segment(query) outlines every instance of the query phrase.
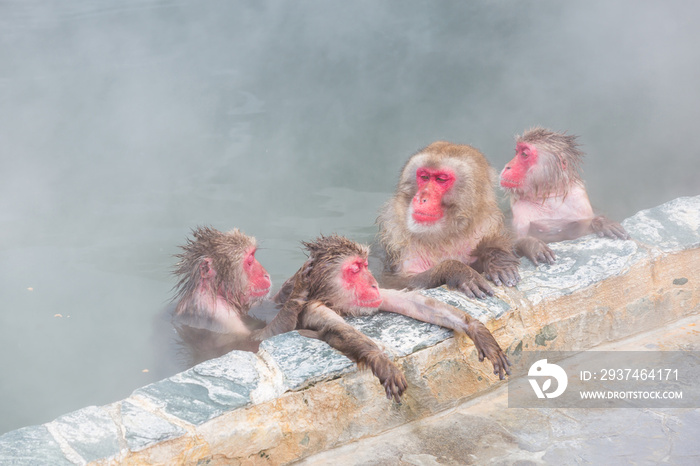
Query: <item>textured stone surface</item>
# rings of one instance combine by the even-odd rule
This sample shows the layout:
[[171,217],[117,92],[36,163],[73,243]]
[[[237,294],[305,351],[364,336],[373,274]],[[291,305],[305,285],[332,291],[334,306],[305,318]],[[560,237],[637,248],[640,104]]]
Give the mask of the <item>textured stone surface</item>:
[[700,247],[700,196],[679,198],[654,208],[641,211],[621,223],[629,232],[632,238],[652,246],[664,252],[670,252]]
[[120,411],[121,423],[124,429],[124,437],[127,443],[128,448],[132,451],[139,451],[152,445],[161,442],[180,437],[186,433],[185,430],[146,410],[127,401],[120,403]]
[[613,276],[627,272],[633,265],[647,256],[646,252],[640,249],[634,241],[626,241],[604,238],[591,235],[576,240],[550,244],[550,248],[555,252],[557,260],[553,265],[542,264],[536,267],[528,260],[521,261],[521,282],[516,286],[534,306],[546,299],[552,299],[570,294]]
[[497,296],[491,297],[481,300],[475,300],[467,298],[461,293],[451,291],[443,287],[421,291],[424,295],[435,298],[460,309],[483,322],[501,317],[511,309],[511,306]]
[[12,431],[0,436],[0,465],[23,465],[32,466],[49,465],[54,466],[71,465],[75,464],[66,459],[58,444],[45,426],[32,426]]
[[398,314],[380,312],[373,315],[347,319],[349,323],[366,335],[381,343],[392,353],[397,356],[404,356],[424,348],[432,346],[452,336],[453,332],[448,329],[406,317]]
[[57,418],[49,424],[68,444],[74,450],[86,461],[92,461],[117,455],[120,450],[119,443],[120,431],[108,413],[102,408],[91,406]]
[[227,411],[250,404],[250,393],[258,386],[257,357],[251,353],[233,351],[225,356],[202,363],[189,370],[134,391],[134,395],[148,398],[167,413],[194,425],[200,424]]
[[266,352],[277,365],[283,374],[285,387],[290,390],[296,390],[325,379],[337,377],[346,372],[354,370],[354,363],[324,342],[303,337],[296,332],[290,332],[262,342],[260,350]]

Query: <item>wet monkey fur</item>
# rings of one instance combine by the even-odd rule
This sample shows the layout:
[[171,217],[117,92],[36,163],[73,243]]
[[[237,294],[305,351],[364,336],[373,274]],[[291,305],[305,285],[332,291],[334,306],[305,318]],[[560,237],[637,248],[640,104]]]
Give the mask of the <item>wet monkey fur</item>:
[[593,212],[581,175],[583,152],[579,150],[576,136],[559,133],[536,126],[516,138],[515,156],[501,171],[500,184],[510,196],[514,228],[517,238],[515,246],[518,255],[527,257],[536,265],[541,262],[553,263],[555,259],[553,252],[545,243],[576,238],[591,233],[612,238],[629,239],[628,234],[621,225]]
[[172,313],[172,322],[183,343],[190,349],[192,364],[223,355],[234,349],[257,351],[260,340],[278,333],[275,329],[280,326],[285,328],[292,324],[279,322],[282,317],[290,317],[289,313],[274,319],[266,327],[264,322],[247,315],[250,309],[265,302],[271,287],[271,281],[268,273],[255,257],[257,246],[255,238],[246,235],[237,229],[225,233],[209,227],[197,227],[185,245],[181,246],[182,252],[176,256],[179,260],[173,272],[179,279],[175,288],[175,307]]
[[513,253],[512,239],[504,226],[504,218],[498,207],[494,190],[497,174],[478,150],[470,146],[438,141],[412,155],[403,167],[394,196],[383,207],[377,220],[379,229],[378,239],[385,253],[385,272],[381,278],[382,284],[392,288],[431,288],[445,284],[464,293],[469,297],[483,298],[494,293],[480,273],[497,285],[515,286],[520,278],[518,271],[519,260]]
[[[418,293],[380,288],[368,267],[369,248],[337,235],[321,236],[314,241],[303,243],[308,253],[308,260],[282,287],[274,299],[283,306],[278,317],[280,322],[298,321],[296,327],[302,335],[323,340],[363,367],[368,367],[384,387],[387,397],[399,401],[408,384],[402,372],[384,353],[375,342],[343,320],[343,316],[356,316],[372,314],[379,310],[397,313],[452,329],[467,334],[474,342],[480,361],[487,357],[492,363],[495,373],[502,379],[510,372],[508,360],[489,330],[478,320],[451,306]],[[289,331],[295,328],[278,326],[276,330]]]

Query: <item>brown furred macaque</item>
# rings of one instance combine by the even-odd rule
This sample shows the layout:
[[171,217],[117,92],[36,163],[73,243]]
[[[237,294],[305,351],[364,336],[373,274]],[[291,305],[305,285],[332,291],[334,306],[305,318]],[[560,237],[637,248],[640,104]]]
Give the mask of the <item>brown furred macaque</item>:
[[489,284],[478,272],[483,272],[486,278],[498,285],[515,286],[520,278],[518,270],[519,260],[514,254],[511,236],[504,227],[503,215],[498,207],[494,190],[496,174],[481,152],[471,146],[439,141],[432,144],[413,155],[404,166],[394,195],[384,206],[377,220],[379,228],[379,241],[385,252],[385,272],[382,277],[382,285],[394,288],[431,288],[445,284],[464,293],[469,297],[483,298],[494,293]]
[[629,235],[619,223],[612,221],[601,215],[596,216],[593,211],[581,175],[581,164],[584,153],[578,149],[577,136],[559,133],[536,126],[516,138],[515,156],[503,169],[500,176],[500,184],[510,196],[514,230],[517,237],[515,248],[517,255],[528,257],[536,266],[541,262],[552,264],[556,256],[545,243],[573,239],[591,233],[612,238],[629,239]]
[[296,322],[282,323],[281,319],[293,317],[290,311],[273,320],[266,327],[264,322],[248,315],[248,311],[254,306],[260,305],[269,293],[271,285],[270,276],[255,257],[257,246],[255,238],[246,235],[237,229],[225,233],[209,227],[200,227],[193,230],[193,239],[188,239],[181,254],[175,256],[180,259],[173,272],[179,278],[174,299],[177,303],[172,316],[173,324],[185,345],[190,349],[193,364],[222,355],[234,349],[252,351],[257,351],[261,339],[279,333],[276,328],[294,326]]
[[[381,289],[368,267],[369,248],[338,235],[321,236],[312,242],[303,243],[309,254],[308,260],[283,286],[275,298],[283,307],[279,314],[292,313],[288,323],[298,316],[297,327],[303,335],[323,340],[341,352],[360,366],[369,368],[385,388],[387,398],[400,402],[401,396],[408,386],[402,372],[384,353],[374,341],[354,328],[344,320],[342,316],[356,316],[372,314],[380,310],[402,314],[419,320],[436,324],[467,334],[473,340],[480,362],[486,357],[492,362],[495,373],[503,380],[506,374],[510,374],[509,362],[491,333],[480,321],[449,305],[415,292]],[[280,329],[286,332],[292,328]]]

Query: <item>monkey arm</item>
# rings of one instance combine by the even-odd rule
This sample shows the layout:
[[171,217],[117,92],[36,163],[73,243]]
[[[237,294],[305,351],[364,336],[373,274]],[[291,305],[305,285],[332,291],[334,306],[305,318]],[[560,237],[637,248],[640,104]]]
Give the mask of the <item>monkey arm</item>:
[[540,263],[554,264],[556,258],[554,252],[540,239],[530,236],[526,236],[515,241],[514,249],[517,255],[521,257],[525,256],[536,266]]
[[591,227],[596,234],[601,237],[606,236],[604,237],[616,238],[625,240],[630,239],[629,235],[624,228],[620,224],[609,219],[604,216],[600,215],[594,218],[591,222]]
[[425,322],[434,324],[467,334],[474,343],[480,361],[483,361],[485,356],[493,363],[494,372],[502,381],[506,374],[510,375],[510,363],[490,331],[479,321],[461,310],[442,302],[415,292],[409,292],[396,290],[380,289],[380,294],[383,300],[379,310],[401,314]]
[[300,331],[303,335],[317,338],[324,341],[355,362],[361,367],[368,367],[384,386],[387,398],[400,402],[401,396],[407,387],[406,379],[401,371],[383,352],[376,343],[350,325],[334,311],[317,300],[306,304],[300,320],[301,327],[312,331]]
[[308,299],[308,287],[303,272],[304,267],[284,284],[282,288],[274,298],[282,308],[267,326],[262,329],[251,332],[251,336],[253,340],[261,341],[276,335],[292,331],[296,329],[298,322],[299,315],[303,311]]
[[483,298],[493,295],[493,291],[484,278],[475,270],[471,267],[457,260],[450,259],[441,262],[435,266],[428,270],[411,276],[408,280],[407,287],[413,289],[424,289],[437,287],[445,284],[449,287],[461,291],[470,298]]

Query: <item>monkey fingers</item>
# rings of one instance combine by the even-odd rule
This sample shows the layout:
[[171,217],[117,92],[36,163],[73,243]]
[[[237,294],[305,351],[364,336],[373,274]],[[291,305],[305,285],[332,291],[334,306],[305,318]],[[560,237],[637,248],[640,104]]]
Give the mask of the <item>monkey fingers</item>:
[[379,380],[385,390],[387,399],[392,399],[399,403],[401,402],[401,397],[407,386],[407,382],[403,373],[380,349],[367,352],[357,359],[359,367],[368,367]]
[[555,261],[556,257],[553,251],[540,239],[530,236],[526,236],[526,237],[518,239],[515,244],[515,250],[518,255],[527,257],[536,267],[540,262],[552,265]]
[[603,216],[597,216],[592,220],[591,225],[594,232],[598,234],[599,237],[619,238],[625,240],[629,239],[629,236],[625,229],[618,223],[610,220]]
[[387,399],[396,401],[397,403],[401,403],[401,397],[407,387],[407,382],[404,375],[401,371],[397,369],[397,371],[390,376],[385,379],[382,383],[385,389]]
[[499,250],[493,250],[490,254],[484,261],[484,274],[486,278],[492,281],[497,285],[514,286],[519,282],[520,278],[518,270],[519,260],[513,254]]
[[493,373],[499,376],[500,381],[505,379],[505,375],[511,375],[510,367],[510,363],[506,356],[489,330],[479,321],[475,319],[471,319],[467,318],[468,322],[467,329],[467,334],[473,341],[479,356],[479,360],[483,362],[485,356],[492,364],[494,369]]
[[475,298],[484,299],[488,296],[493,296],[494,292],[486,280],[478,273],[470,267],[465,267],[465,273],[457,279],[449,280],[447,284],[449,287],[457,289],[463,292],[468,298]]

